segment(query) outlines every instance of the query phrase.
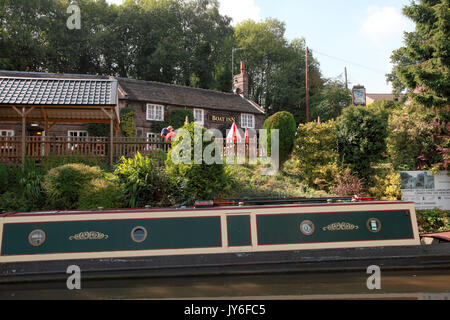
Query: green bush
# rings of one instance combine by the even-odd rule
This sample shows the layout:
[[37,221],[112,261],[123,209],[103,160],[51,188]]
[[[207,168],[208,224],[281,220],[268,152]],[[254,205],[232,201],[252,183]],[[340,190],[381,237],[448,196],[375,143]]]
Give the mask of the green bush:
[[108,171],[109,169],[108,165],[98,157],[89,156],[85,155],[59,155],[51,154],[43,158],[41,162],[41,167],[44,173],[46,173],[52,169],[66,164],[76,163],[83,164],[89,166],[96,166],[100,167],[104,171]]
[[[214,139],[207,130],[193,123],[188,124],[183,127],[187,135],[185,136],[178,134],[176,140],[172,143],[172,147],[169,151],[166,162],[166,171],[170,179],[183,188],[185,195],[185,199],[188,203],[192,203],[196,200],[213,200],[225,193],[230,189],[229,176],[226,174],[225,167],[222,163],[218,164],[217,163],[207,164],[203,155],[205,152],[205,148],[210,147],[211,143],[202,143],[202,154],[201,161],[195,164],[194,149],[195,139],[200,139],[206,135],[210,135],[205,140],[214,141]],[[187,161],[174,161],[178,155],[187,157]],[[190,145],[183,140],[190,138]],[[218,156],[215,152],[211,152],[212,157]],[[198,130],[199,134],[194,135],[194,130]],[[196,142],[201,144],[201,140]],[[182,147],[187,147],[184,151]]]
[[122,158],[120,163],[116,167],[114,171],[114,175],[117,179],[118,183],[122,189],[124,200],[124,205],[131,208],[142,207],[147,205],[156,206],[174,204],[175,201],[173,197],[176,193],[165,173],[158,165],[155,161],[147,157],[143,157],[140,153],[137,153],[134,158],[128,159]]
[[371,174],[371,167],[372,163],[376,163],[383,159],[386,148],[386,139],[388,134],[386,122],[382,115],[366,107],[360,106],[351,106],[344,109],[342,114],[337,120],[336,134],[337,138],[339,154],[343,163],[351,165],[354,172],[361,178],[367,179]]
[[450,231],[450,210],[442,210],[437,208],[435,209],[421,210],[417,210],[417,219],[419,227],[419,231],[426,233],[430,233],[446,231]]
[[297,127],[294,117],[291,113],[284,111],[274,114],[265,120],[263,128],[268,130],[267,139],[267,146],[268,154],[271,155],[271,130],[279,129],[279,153],[280,167],[290,158],[294,145],[295,135]]
[[120,126],[122,131],[126,137],[136,137],[136,129],[134,117],[136,115],[136,111],[132,108],[128,107],[126,107],[120,110]]
[[85,128],[88,132],[89,136],[94,137],[109,137],[110,135],[110,126],[109,124],[101,123],[87,123],[89,124],[85,124]]
[[396,171],[391,163],[376,166],[374,174],[370,179],[369,184],[370,184],[369,191],[374,198],[378,200],[400,200],[402,195],[401,190],[401,180],[400,173]]
[[389,134],[387,138],[387,151],[389,159],[397,170],[402,170],[406,171],[416,169],[417,158],[423,153],[427,153],[434,148],[434,144],[432,140],[432,125],[430,124],[432,115],[421,112],[409,107],[407,108],[393,110],[389,118],[388,128]]
[[7,191],[9,186],[9,175],[7,167],[4,164],[0,163],[0,194],[1,194]]
[[123,197],[120,189],[117,183],[103,178],[97,178],[90,181],[87,186],[84,187],[80,194],[78,205],[78,209],[95,209],[100,207],[107,208],[122,208],[122,199]]
[[45,176],[43,185],[50,204],[51,208],[61,210],[78,208],[78,203],[80,195],[83,191],[87,187],[91,180],[98,178],[102,178],[102,170],[98,167],[92,167],[82,164],[67,164],[62,166],[51,169]]
[[24,211],[28,211],[28,200],[26,199],[21,195],[15,192],[12,192],[8,191],[0,195],[0,212],[5,212]]
[[337,161],[339,156],[337,152],[337,145],[335,131],[335,121],[331,120],[320,124],[316,122],[312,122],[300,125],[297,130],[293,156],[295,171],[309,186],[320,185],[324,187],[333,181],[338,170]]
[[153,132],[161,132],[163,128],[165,128],[169,126],[171,126],[176,130],[184,126],[186,118],[186,115],[188,118],[190,123],[194,122],[194,116],[192,111],[188,109],[177,109],[172,111],[171,111],[166,120],[161,122],[156,122],[152,124],[152,128]]

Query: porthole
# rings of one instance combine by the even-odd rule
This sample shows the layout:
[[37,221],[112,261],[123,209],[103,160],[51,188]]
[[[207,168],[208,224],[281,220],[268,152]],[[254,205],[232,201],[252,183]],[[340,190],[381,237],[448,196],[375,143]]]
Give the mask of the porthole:
[[315,231],[315,227],[313,222],[309,220],[304,220],[300,225],[300,229],[301,233],[307,236],[311,236],[314,232]]
[[367,227],[369,231],[373,233],[376,233],[380,232],[381,228],[381,223],[379,219],[375,218],[370,218],[367,222]]
[[46,240],[46,236],[45,232],[39,229],[35,230],[34,230],[29,234],[28,239],[29,243],[33,246],[37,247],[42,245],[45,241]]
[[138,243],[144,242],[147,237],[147,231],[144,227],[140,226],[133,228],[131,232],[131,236],[132,240]]

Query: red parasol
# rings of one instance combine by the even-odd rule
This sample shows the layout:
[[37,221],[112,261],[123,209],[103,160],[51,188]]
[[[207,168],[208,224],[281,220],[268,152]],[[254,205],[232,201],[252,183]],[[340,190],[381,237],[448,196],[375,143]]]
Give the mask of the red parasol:
[[242,140],[242,137],[235,123],[233,123],[228,133],[227,138],[227,142],[230,142],[235,143]]
[[189,123],[189,121],[188,116],[186,116],[185,123],[187,126]]
[[245,128],[245,142],[248,143],[249,143],[249,137],[248,128]]
[[321,121],[319,116],[318,119],[318,124],[321,124]]

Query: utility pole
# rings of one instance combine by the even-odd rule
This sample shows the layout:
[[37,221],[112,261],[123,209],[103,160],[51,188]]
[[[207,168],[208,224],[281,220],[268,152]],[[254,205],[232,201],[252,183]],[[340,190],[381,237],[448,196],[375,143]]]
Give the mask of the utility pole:
[[348,82],[347,73],[347,69],[345,66],[345,85],[347,91],[348,89]]
[[306,122],[308,123],[310,120],[310,115],[309,96],[309,55],[309,50],[307,46],[306,48],[306,89]]

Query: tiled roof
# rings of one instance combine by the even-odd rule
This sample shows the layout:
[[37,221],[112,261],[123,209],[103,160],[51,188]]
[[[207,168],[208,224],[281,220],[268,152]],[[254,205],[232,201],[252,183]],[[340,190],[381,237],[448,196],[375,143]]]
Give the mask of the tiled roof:
[[117,80],[82,79],[28,78],[10,77],[0,75],[0,104],[31,105],[116,105],[117,89]]
[[[395,95],[393,94],[374,94],[368,93],[365,95],[369,98],[373,99],[374,101],[379,100],[395,100]],[[403,97],[405,95],[400,95],[400,97]]]
[[252,102],[236,94],[176,85],[147,81],[143,81],[124,78],[118,78],[119,84],[130,100],[150,102],[154,103],[199,108],[241,112],[257,114],[264,114],[263,109]]

